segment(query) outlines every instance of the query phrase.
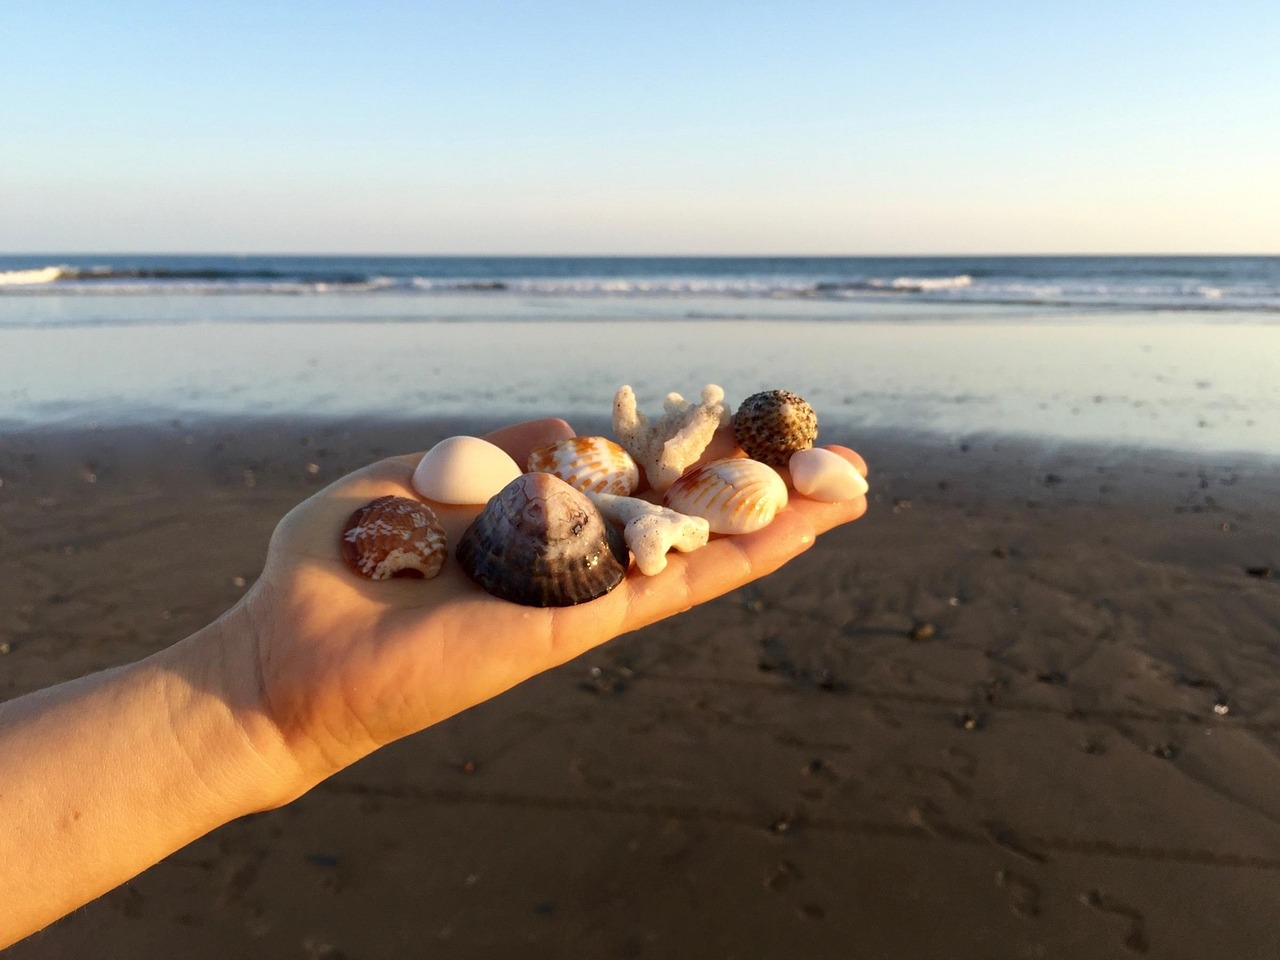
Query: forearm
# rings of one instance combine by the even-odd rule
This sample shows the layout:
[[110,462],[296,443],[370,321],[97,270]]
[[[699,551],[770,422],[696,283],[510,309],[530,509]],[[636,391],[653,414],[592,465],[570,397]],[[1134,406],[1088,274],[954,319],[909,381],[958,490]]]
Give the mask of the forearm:
[[273,732],[253,702],[255,684],[237,619],[224,620],[143,661],[96,674],[0,705],[0,937],[2,948],[132,877],[199,836],[236,817],[283,802],[301,790],[282,750],[273,749]]

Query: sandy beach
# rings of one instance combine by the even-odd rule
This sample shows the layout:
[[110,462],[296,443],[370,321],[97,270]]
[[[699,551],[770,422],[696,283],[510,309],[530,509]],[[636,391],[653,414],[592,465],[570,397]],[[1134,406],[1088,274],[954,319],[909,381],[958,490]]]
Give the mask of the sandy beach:
[[[1280,632],[1280,486],[1274,460],[1015,442],[980,434],[949,441],[867,430],[845,438],[873,464],[871,511],[778,574],[699,610],[619,640],[358,764],[288,807],[232,823],[8,952],[11,957],[367,957],[1137,957],[1272,956],[1280,949],[1280,712],[1275,658]],[[207,420],[132,427],[10,429],[0,444],[0,698],[144,656],[212,620],[254,581],[273,525],[293,504],[340,474],[384,455],[423,448],[461,424],[286,418],[254,422]]]

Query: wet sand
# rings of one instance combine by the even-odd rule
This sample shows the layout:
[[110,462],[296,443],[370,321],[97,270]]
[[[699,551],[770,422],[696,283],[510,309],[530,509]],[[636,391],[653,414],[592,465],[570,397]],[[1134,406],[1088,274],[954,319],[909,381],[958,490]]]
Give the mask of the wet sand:
[[[1182,457],[1083,447],[1047,448],[977,435],[960,442],[869,433],[845,438],[872,461],[870,513],[769,579],[684,616],[623,638],[358,764],[288,807],[232,823],[7,953],[13,957],[368,957],[1136,957],[1275,956],[1280,947],[1280,471],[1276,464],[1223,455]],[[380,456],[424,447],[460,425],[282,420],[8,432],[0,440],[0,698],[143,656],[210,621],[253,583],[274,523],[298,500],[344,472]]]

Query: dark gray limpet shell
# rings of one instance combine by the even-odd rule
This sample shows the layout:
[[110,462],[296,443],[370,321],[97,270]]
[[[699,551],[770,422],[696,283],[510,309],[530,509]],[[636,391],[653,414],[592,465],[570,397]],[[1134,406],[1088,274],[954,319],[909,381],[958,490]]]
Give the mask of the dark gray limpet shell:
[[459,540],[455,558],[469,577],[494,596],[519,604],[543,607],[576,605],[606,594],[624,579],[630,559],[622,534],[608,523],[587,497],[559,478],[547,473],[527,473],[517,478],[495,495]]

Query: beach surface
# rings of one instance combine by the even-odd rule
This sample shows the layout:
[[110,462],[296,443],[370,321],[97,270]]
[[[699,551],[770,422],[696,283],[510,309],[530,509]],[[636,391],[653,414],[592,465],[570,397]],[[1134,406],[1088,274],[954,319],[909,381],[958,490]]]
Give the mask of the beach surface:
[[[978,432],[927,437],[867,425],[823,438],[859,448],[872,465],[870,512],[773,576],[700,609],[612,642],[503,696],[379,752],[284,808],[231,823],[8,952],[16,960],[61,957],[593,957],[1248,957],[1280,954],[1280,474],[1275,459],[1217,452],[1163,453],[1105,444],[1037,443]],[[443,436],[498,424],[284,416],[68,426],[11,424],[0,438],[0,694],[3,699],[150,654],[214,619],[255,581],[274,524],[290,507],[331,480],[378,457],[424,448]]]

